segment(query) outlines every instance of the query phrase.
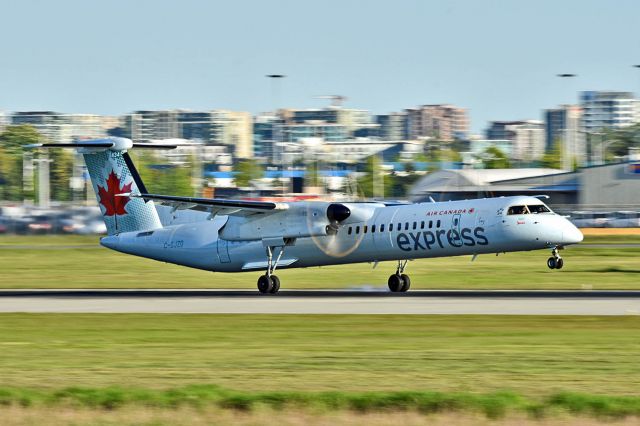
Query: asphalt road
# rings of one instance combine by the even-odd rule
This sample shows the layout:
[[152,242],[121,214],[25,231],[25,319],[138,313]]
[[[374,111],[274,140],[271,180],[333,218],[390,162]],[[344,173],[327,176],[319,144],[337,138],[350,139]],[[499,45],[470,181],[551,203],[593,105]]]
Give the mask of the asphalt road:
[[315,314],[478,314],[519,315],[640,315],[640,291],[461,291],[414,290],[404,294],[393,294],[380,289],[340,290],[284,290],[276,295],[260,295],[254,290],[81,290],[0,290],[0,312],[110,313],[277,313],[292,314],[296,313]]

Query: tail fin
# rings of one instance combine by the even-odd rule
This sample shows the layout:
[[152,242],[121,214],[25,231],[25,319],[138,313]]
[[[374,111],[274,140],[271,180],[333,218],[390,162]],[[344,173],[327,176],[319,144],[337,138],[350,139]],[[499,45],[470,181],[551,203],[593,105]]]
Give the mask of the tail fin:
[[[158,214],[152,201],[145,201],[140,198],[131,198],[122,194],[147,192],[141,179],[127,151],[135,145],[128,139],[122,138],[107,138],[98,140],[84,141],[72,144],[38,144],[30,147],[62,147],[79,149],[83,155],[103,218],[109,235],[119,234],[123,232],[152,230],[162,227]],[[149,145],[140,144],[148,148]]]
[[109,235],[117,234],[123,232],[152,230],[162,227],[159,217],[153,202],[119,195],[119,194],[147,192],[127,151],[108,151],[83,154],[91,180]]

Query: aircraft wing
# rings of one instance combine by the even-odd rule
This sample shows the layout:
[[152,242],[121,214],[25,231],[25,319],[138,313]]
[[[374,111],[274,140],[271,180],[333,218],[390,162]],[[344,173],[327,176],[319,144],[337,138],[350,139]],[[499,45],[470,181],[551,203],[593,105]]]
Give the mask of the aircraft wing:
[[222,199],[215,199],[173,196],[143,193],[139,194],[130,193],[118,195],[149,200],[170,206],[177,210],[188,209],[205,212],[209,212],[212,216],[219,215],[249,216],[255,214],[267,214],[288,209],[289,205],[284,203]]

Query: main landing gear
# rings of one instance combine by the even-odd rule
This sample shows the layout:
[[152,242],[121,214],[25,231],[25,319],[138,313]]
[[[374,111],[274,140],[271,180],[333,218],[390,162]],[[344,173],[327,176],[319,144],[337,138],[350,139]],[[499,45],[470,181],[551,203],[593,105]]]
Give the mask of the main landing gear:
[[548,268],[551,269],[562,269],[563,265],[563,260],[558,253],[558,247],[554,247],[552,250],[552,257],[548,258],[547,263]]
[[267,248],[268,263],[267,261],[267,271],[265,275],[260,276],[257,282],[257,286],[260,293],[265,294],[274,294],[278,292],[280,288],[280,281],[278,277],[273,274],[282,255],[284,251],[284,246],[280,247],[280,251],[274,263],[273,260],[273,249],[270,245]]
[[411,283],[410,277],[408,275],[404,274],[404,270],[409,260],[400,261],[399,259],[397,269],[395,274],[390,276],[388,280],[388,285],[391,292],[405,292],[409,290]]

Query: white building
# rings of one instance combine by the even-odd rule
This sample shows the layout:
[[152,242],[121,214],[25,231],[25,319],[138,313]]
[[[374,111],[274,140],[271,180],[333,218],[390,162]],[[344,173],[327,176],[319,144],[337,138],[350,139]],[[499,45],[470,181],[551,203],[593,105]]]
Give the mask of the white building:
[[496,121],[490,122],[489,128],[487,129],[486,134],[488,140],[499,140],[504,141],[509,139],[512,143],[512,148],[510,158],[520,161],[529,162],[542,159],[545,152],[545,145],[544,126],[542,122],[537,120],[523,120],[521,121]]
[[[15,112],[12,116],[12,123],[18,125],[24,124],[34,126],[49,142],[60,143],[70,143],[79,139],[92,139],[106,137],[105,117],[97,115],[93,114],[66,114],[47,111],[34,111],[32,112]],[[106,117],[108,120],[112,117]]]
[[631,92],[603,91],[585,91],[580,93],[580,103],[583,110],[582,123],[583,129],[587,132],[594,132],[606,128],[619,128],[628,126],[638,122],[640,118],[639,102]]

